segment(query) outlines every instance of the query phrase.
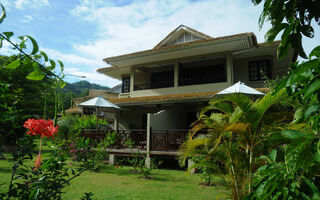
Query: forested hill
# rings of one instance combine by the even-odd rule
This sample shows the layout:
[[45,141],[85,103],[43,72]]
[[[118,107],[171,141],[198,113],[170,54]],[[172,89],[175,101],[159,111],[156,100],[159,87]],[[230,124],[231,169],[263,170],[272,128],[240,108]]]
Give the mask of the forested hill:
[[90,83],[86,81],[78,81],[80,82],[70,83],[67,82],[65,88],[64,86],[63,91],[64,93],[68,93],[72,92],[75,98],[76,97],[84,96],[88,95],[89,90],[91,89],[95,89],[106,90],[110,88],[108,87],[103,86],[96,84]]

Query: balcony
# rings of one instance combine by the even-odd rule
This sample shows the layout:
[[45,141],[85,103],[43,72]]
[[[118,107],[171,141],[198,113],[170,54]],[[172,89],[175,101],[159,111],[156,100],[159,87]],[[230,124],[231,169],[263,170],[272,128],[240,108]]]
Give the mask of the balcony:
[[172,87],[174,86],[174,82],[170,80],[171,81],[161,81],[155,82],[144,84],[135,84],[134,89],[136,91],[141,90],[152,89],[165,88]]

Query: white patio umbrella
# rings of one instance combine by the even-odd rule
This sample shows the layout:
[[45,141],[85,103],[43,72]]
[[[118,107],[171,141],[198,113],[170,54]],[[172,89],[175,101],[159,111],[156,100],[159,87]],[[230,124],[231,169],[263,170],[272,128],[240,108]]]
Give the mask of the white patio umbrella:
[[106,100],[100,96],[93,98],[87,101],[80,103],[79,106],[84,107],[91,107],[96,108],[96,112],[97,120],[98,123],[98,118],[99,108],[103,108],[107,109],[111,111],[115,111],[120,109],[121,108],[112,103],[107,100]]
[[235,84],[217,93],[216,95],[223,95],[227,94],[240,93],[252,95],[265,95],[265,94],[250,87],[239,81]]

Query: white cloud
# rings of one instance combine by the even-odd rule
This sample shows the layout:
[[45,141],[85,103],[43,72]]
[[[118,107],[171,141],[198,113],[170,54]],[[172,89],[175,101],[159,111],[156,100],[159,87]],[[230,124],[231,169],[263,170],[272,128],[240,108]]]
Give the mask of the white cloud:
[[[94,83],[110,87],[112,87],[120,83],[118,80],[108,77],[102,74],[97,73],[95,70],[87,72],[83,72],[85,71],[78,69],[80,68],[66,68],[65,72],[67,81],[74,81],[85,80],[91,83]],[[85,76],[85,78],[84,79],[74,78],[67,75],[69,74],[79,76]]]
[[44,6],[48,6],[50,5],[48,0],[16,0],[14,4],[15,4],[15,7],[19,9],[34,8],[39,8]]
[[258,33],[258,18],[261,10],[259,7],[255,7],[249,2],[226,0],[206,1],[191,2],[187,0],[175,1],[164,0],[134,1],[130,4],[123,6],[112,5],[108,3],[104,5],[101,3],[94,3],[88,0],[84,0],[82,3],[70,11],[71,15],[79,17],[89,23],[96,23],[98,30],[96,39],[85,43],[75,43],[74,48],[80,53],[94,57],[98,59],[152,48],[154,46],[170,32],[175,28],[181,24],[189,26],[204,33],[215,37],[246,32],[256,32],[259,42],[262,42],[265,31]]
[[10,10],[11,8],[15,8],[23,10],[26,9],[37,9],[43,7],[50,6],[50,4],[49,0],[2,0],[1,2],[7,10]]
[[[205,0],[193,2],[186,0],[175,1],[167,0],[151,0],[145,1],[139,0],[135,0],[128,4],[121,6],[105,1],[82,0],[82,2],[69,12],[79,20],[94,24],[97,26],[96,38],[91,40],[80,43],[73,43],[73,47],[79,54],[88,56],[100,61],[104,58],[153,48],[153,47],[181,23],[211,36],[216,37],[246,32],[255,32],[259,42],[263,42],[263,36],[268,26],[264,28],[260,33],[258,29],[258,18],[261,11],[261,7],[255,7],[251,2],[227,0],[217,0],[213,1]],[[101,67],[108,67],[104,63]]]
[[97,60],[93,58],[90,58],[77,55],[73,54],[66,54],[56,50],[46,48],[42,48],[42,50],[48,54],[48,56],[62,61],[74,65],[83,65],[90,66],[90,68],[96,68],[104,64],[102,61],[103,60]]
[[24,16],[20,21],[24,23],[27,23],[33,20],[34,18],[32,16],[28,15],[24,15]]
[[67,81],[77,81],[82,79],[76,78],[71,75],[81,76],[85,76],[85,80],[89,81],[89,82],[98,84],[111,87],[121,83],[117,80],[98,73],[98,72],[95,71],[105,65],[102,60],[100,60],[93,58],[83,57],[78,55],[72,54],[67,54],[60,52],[56,50],[45,48],[41,48],[43,51],[47,53],[50,58],[54,58],[56,60],[61,60],[64,64],[65,68],[64,72],[65,74],[69,74],[70,76],[67,75],[66,78]]

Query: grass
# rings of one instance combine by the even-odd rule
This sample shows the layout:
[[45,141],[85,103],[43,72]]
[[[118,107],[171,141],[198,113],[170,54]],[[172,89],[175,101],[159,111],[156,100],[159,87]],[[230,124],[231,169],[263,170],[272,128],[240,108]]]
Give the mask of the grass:
[[[90,192],[94,193],[93,200],[102,200],[106,199],[111,200],[138,200],[142,199],[163,200],[205,200],[225,199],[229,196],[227,188],[222,186],[202,186],[198,184],[199,180],[197,175],[187,175],[185,171],[173,170],[156,170],[156,173],[151,180],[141,179],[139,174],[134,174],[130,173],[131,167],[118,167],[103,165],[99,173],[91,172],[85,172],[79,177],[71,181],[71,185],[66,187],[64,190],[63,199],[72,200],[80,200],[81,196],[83,196],[85,192]],[[11,165],[10,158],[6,160],[0,160],[0,192],[7,191],[11,174]],[[32,161],[26,161],[33,165]],[[7,153],[7,158],[10,157]]]
[[121,199],[128,200],[144,199],[161,200],[177,200],[210,199],[224,199],[227,197],[226,188],[221,186],[211,187],[202,186],[198,185],[198,177],[195,175],[186,175],[185,171],[169,170],[160,170],[158,174],[151,180],[139,179],[140,175],[130,173],[131,168],[127,167],[119,168],[108,166],[102,169],[100,173],[87,172],[72,182],[70,187],[67,188],[67,193],[64,195],[64,199],[80,199],[81,194],[85,192],[90,192],[94,193],[94,199],[99,199],[117,200]]

